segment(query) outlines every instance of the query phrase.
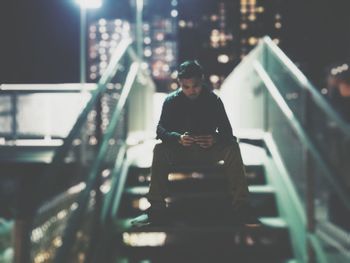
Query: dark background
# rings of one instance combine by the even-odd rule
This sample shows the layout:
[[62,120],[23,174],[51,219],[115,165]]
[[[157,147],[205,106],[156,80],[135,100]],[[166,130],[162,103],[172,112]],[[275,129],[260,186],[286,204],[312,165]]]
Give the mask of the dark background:
[[[73,0],[0,0],[0,83],[54,83],[79,82],[79,8]],[[346,60],[350,59],[350,19],[349,10],[350,4],[348,0],[281,0],[281,12],[283,25],[281,39],[281,47],[288,55],[316,85],[322,85],[325,67],[333,62]],[[125,18],[132,19],[133,13],[130,9],[128,0],[104,0],[102,9],[88,11],[88,20],[93,21],[100,17],[111,18]],[[196,12],[196,6],[188,0],[188,8]],[[206,0],[202,0],[204,5]]]

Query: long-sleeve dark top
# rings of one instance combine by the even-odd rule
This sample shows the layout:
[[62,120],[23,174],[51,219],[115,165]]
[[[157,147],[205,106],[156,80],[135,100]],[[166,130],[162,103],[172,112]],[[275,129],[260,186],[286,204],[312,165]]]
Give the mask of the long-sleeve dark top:
[[181,89],[176,90],[168,95],[164,102],[160,119],[157,128],[157,139],[160,139],[164,142],[177,142],[180,138],[180,136],[186,132],[196,135],[214,135],[219,142],[231,142],[236,140],[236,136],[233,136],[232,129],[222,102],[219,97],[207,88],[204,87],[199,97],[194,100],[188,99],[184,94]]

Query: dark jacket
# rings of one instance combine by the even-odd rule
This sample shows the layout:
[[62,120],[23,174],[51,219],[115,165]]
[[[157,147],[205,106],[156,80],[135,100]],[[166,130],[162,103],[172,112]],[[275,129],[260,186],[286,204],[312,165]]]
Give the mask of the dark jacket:
[[177,142],[182,134],[186,132],[195,135],[208,135],[210,134],[216,136],[218,141],[225,142],[231,142],[236,140],[232,133],[232,129],[230,124],[222,102],[220,98],[206,87],[203,87],[203,90],[197,99],[193,100],[188,99],[184,94],[181,89],[176,90],[168,95],[164,102],[160,119],[157,128],[157,139],[160,139],[164,142]]

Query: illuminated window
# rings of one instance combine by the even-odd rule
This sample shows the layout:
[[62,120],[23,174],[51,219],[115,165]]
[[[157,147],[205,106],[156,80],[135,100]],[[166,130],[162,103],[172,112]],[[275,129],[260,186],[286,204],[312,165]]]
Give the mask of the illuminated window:
[[97,70],[97,66],[96,65],[92,65],[90,68],[91,73],[92,72],[96,72]]
[[101,61],[99,65],[101,69],[105,69],[107,66],[107,62],[103,61],[102,62]]
[[229,61],[229,56],[225,54],[220,54],[222,55],[219,55],[217,59],[219,61],[217,62],[224,63],[228,63]]
[[105,54],[106,53],[106,49],[104,48],[99,48],[99,54]]
[[151,49],[145,49],[144,52],[145,57],[149,57],[153,54],[152,53]]
[[104,19],[100,19],[98,23],[100,26],[105,26],[107,23],[108,22]]
[[171,78],[176,79],[177,77],[177,71],[175,71],[171,73]]
[[93,26],[90,26],[90,32],[96,32],[97,29],[95,25],[91,25]]
[[193,28],[194,27],[194,23],[192,21],[188,21],[187,24],[188,29],[189,28]]
[[144,25],[143,23],[143,28],[145,31],[149,31],[150,29],[150,25],[146,23]]
[[100,26],[99,29],[100,34],[101,33],[105,33],[107,30],[105,26]]
[[151,42],[151,38],[149,37],[145,37],[144,39],[144,43],[147,45],[149,45]]
[[170,69],[169,65],[165,64],[164,63],[163,68],[162,66],[163,71],[168,72]]
[[180,20],[179,22],[179,26],[182,28],[186,27],[186,22],[184,20]]
[[283,25],[279,22],[276,22],[275,24],[275,28],[280,29],[282,26]]
[[276,38],[277,39],[273,39],[273,41],[277,46],[280,42],[280,40]]
[[255,10],[257,10],[257,12],[262,13],[264,12],[264,7],[259,7]]
[[91,59],[93,59],[97,58],[97,53],[95,52],[90,52],[90,54],[89,55]]
[[121,39],[120,38],[120,35],[116,33],[115,32],[112,36],[112,39],[117,40]]
[[246,30],[248,26],[246,23],[242,23],[240,27],[241,27],[242,30]]
[[220,79],[219,76],[215,75],[211,75],[209,79],[210,79],[211,82],[215,84],[216,83],[218,83]]
[[109,38],[109,34],[107,33],[103,33],[101,37],[102,37],[103,40],[108,40]]
[[251,22],[252,21],[256,20],[256,15],[254,14],[252,14],[248,16],[248,18]]
[[257,44],[258,40],[258,39],[254,37],[250,37],[248,40],[249,45],[251,45],[252,46]]
[[218,16],[217,15],[213,15],[209,18],[212,19],[210,20],[214,22],[218,20]]
[[171,83],[170,87],[172,90],[176,90],[178,88],[178,84],[174,82],[172,83]]
[[174,9],[174,10],[171,11],[171,16],[173,17],[177,17],[178,15],[178,11]]
[[156,36],[156,40],[161,41],[165,40],[164,39],[164,34],[162,33],[157,33]]

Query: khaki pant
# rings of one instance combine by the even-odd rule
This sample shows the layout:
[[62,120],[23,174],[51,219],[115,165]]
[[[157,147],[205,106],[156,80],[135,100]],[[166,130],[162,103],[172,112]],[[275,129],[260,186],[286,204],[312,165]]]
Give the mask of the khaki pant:
[[147,197],[151,204],[158,203],[165,203],[165,198],[169,195],[168,182],[168,175],[174,165],[180,164],[203,164],[207,165],[212,164],[216,164],[219,160],[224,160],[224,172],[228,179],[228,191],[232,198],[232,205],[237,208],[248,203],[248,198],[249,194],[244,167],[238,143],[236,141],[228,144],[216,143],[211,148],[205,149],[202,148],[197,145],[186,147],[179,144],[162,143],[155,145],[151,173],[151,183],[149,192]]

